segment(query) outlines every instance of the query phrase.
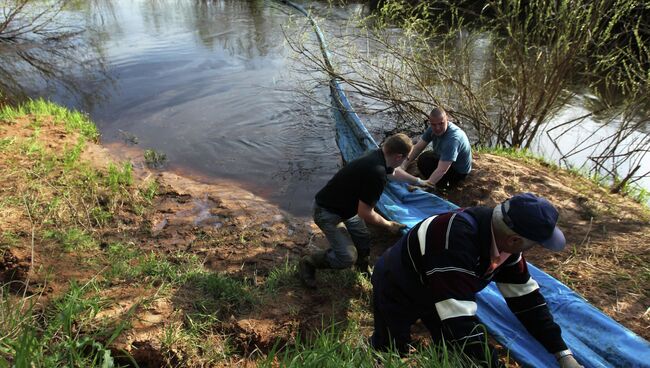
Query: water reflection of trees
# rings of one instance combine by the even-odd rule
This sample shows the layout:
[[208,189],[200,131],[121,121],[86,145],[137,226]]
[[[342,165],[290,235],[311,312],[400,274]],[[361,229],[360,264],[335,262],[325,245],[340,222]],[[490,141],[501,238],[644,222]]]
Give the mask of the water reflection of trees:
[[82,22],[64,7],[78,5],[67,0],[38,1],[34,0],[19,0],[14,2],[5,3],[0,18],[0,92],[11,101],[17,101],[34,94],[38,91],[47,93],[60,89],[64,89],[75,96],[86,106],[94,104],[100,96],[97,92],[101,83],[95,83],[106,79],[101,54],[97,45],[84,36],[85,32]]
[[[210,50],[223,49],[233,56],[237,55],[248,59],[268,55],[273,47],[281,47],[283,40],[281,32],[272,29],[281,25],[279,18],[269,14],[278,9],[263,0],[240,1],[234,0],[199,0],[195,1],[173,0],[144,0],[139,5],[142,9],[141,13],[148,30],[160,34],[168,32],[170,24],[184,24],[188,32],[196,32],[199,42]],[[99,2],[105,0],[93,0]]]
[[217,46],[227,51],[231,55],[239,55],[249,59],[268,55],[273,47],[281,46],[283,39],[279,31],[278,17],[272,16],[268,13],[276,10],[263,0],[243,1],[201,0],[194,3],[193,27],[197,32],[200,42],[208,48],[213,49]]

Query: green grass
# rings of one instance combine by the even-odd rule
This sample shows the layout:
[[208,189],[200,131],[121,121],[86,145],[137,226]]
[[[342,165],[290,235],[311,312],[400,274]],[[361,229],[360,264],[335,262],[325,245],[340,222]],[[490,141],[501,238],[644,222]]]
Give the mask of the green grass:
[[205,300],[204,308],[211,310],[218,315],[223,315],[235,311],[241,313],[258,303],[259,299],[254,290],[246,283],[223,274],[207,272],[194,273],[188,283],[197,287],[206,294],[209,299]]
[[251,307],[259,301],[255,291],[246,282],[235,279],[224,274],[218,274],[205,271],[198,257],[192,254],[179,253],[165,256],[151,252],[143,254],[132,245],[117,243],[110,245],[107,249],[108,256],[111,266],[107,273],[108,278],[140,282],[164,282],[176,287],[191,287],[203,291],[204,299],[195,302],[202,305],[202,309],[218,315],[222,313],[236,311],[240,312]]
[[16,138],[14,137],[8,137],[4,138],[1,138],[0,141],[0,151],[3,151],[7,149],[13,145],[16,140]]
[[230,336],[218,334],[215,331],[220,323],[216,316],[210,313],[192,313],[185,315],[183,321],[179,323],[171,323],[165,329],[161,341],[162,347],[167,351],[180,351],[189,352],[195,357],[200,356],[202,364],[207,366],[224,361],[235,355],[236,349]]
[[156,195],[157,195],[159,186],[157,182],[154,180],[152,180],[147,183],[146,188],[140,189],[140,193],[143,199],[149,204],[151,204]]
[[331,285],[336,285],[341,288],[348,289],[348,290],[357,287],[362,286],[365,278],[362,274],[354,270],[350,269],[345,269],[341,270],[323,270],[317,274],[318,283],[326,284]]
[[[121,210],[132,211],[137,206],[143,207],[154,199],[157,189],[156,184],[149,184],[142,192],[134,186],[131,163],[112,164],[105,170],[93,168],[83,157],[84,144],[99,137],[95,127],[84,115],[38,99],[16,107],[6,106],[0,110],[0,124],[12,124],[23,118],[30,130],[28,138],[12,137],[0,140],[0,152],[4,158],[1,174],[21,189],[19,193],[5,192],[0,201],[2,211],[27,219],[36,230],[35,246],[57,252],[75,252],[99,249],[101,227],[110,224],[114,214]],[[183,255],[155,256],[138,251],[135,245],[110,244],[104,255],[95,251],[93,258],[80,260],[87,267],[93,268],[103,281],[99,283],[93,281],[83,285],[72,281],[67,292],[43,306],[34,307],[38,295],[24,297],[8,294],[8,287],[2,288],[0,302],[0,367],[113,367],[116,363],[108,347],[125,327],[127,320],[108,326],[95,318],[106,302],[98,297],[100,288],[121,277],[130,281],[144,281],[161,280],[166,284],[181,284],[201,266],[196,257]],[[62,125],[68,132],[81,132],[77,142],[59,149],[43,145],[47,124]],[[15,227],[2,230],[0,237],[1,246],[18,246],[25,229]],[[108,263],[107,269],[99,268]]]
[[266,279],[264,285],[267,292],[272,294],[284,287],[297,287],[301,284],[296,276],[297,270],[297,262],[290,262],[288,258],[286,258],[284,263],[272,269]]
[[5,247],[10,247],[14,246],[18,244],[20,240],[20,238],[16,233],[12,231],[7,230],[0,233],[0,249],[1,249]]
[[97,128],[89,119],[87,115],[77,111],[72,111],[64,107],[42,99],[30,100],[16,107],[5,105],[0,110],[0,120],[11,121],[15,120],[26,115],[34,115],[37,123],[47,117],[52,117],[57,124],[63,124],[68,131],[78,131],[87,138],[95,141],[99,136]]
[[67,293],[57,299],[44,311],[36,310],[33,298],[26,298],[18,300],[11,298],[4,287],[0,292],[0,361],[0,367],[64,367],[114,367],[114,361],[111,351],[107,348],[124,326],[120,325],[109,335],[96,331],[96,322],[94,318],[101,309],[101,300],[96,296],[97,286],[93,281],[81,286],[72,282]]
[[[516,159],[525,162],[534,162],[548,167],[553,170],[563,170],[575,176],[587,179],[597,186],[609,191],[614,185],[622,179],[617,177],[613,179],[602,175],[596,172],[591,172],[587,169],[570,166],[564,169],[556,164],[541,156],[533,154],[530,150],[508,147],[488,147],[480,146],[474,148],[474,153],[486,153]],[[650,202],[650,191],[647,190],[635,184],[623,186],[621,193],[639,203],[647,206]]]
[[82,139],[80,139],[77,144],[70,148],[65,150],[63,154],[63,161],[65,169],[70,169],[74,167],[78,162],[85,145],[85,141]]
[[144,154],[145,163],[148,167],[155,168],[160,167],[166,162],[167,158],[165,153],[156,151],[152,149],[145,149]]
[[135,244],[127,245],[120,243],[112,243],[106,249],[106,251],[110,266],[106,273],[106,277],[110,280],[115,279],[134,279],[138,276],[135,271],[134,266],[135,261],[143,254],[133,245]]
[[92,236],[82,229],[73,227],[63,230],[44,230],[44,238],[56,240],[66,252],[85,250],[97,249],[98,243]]
[[132,166],[130,162],[123,163],[121,168],[113,164],[109,164],[108,171],[107,183],[111,190],[115,192],[119,191],[121,188],[133,185]]
[[499,146],[495,147],[478,146],[473,148],[474,152],[479,154],[483,153],[494,154],[500,156],[512,158],[525,161],[526,162],[532,162],[541,163],[545,165],[548,165],[553,168],[558,168],[558,166],[548,161],[542,156],[536,155],[529,150],[525,149],[516,148]]
[[106,250],[107,256],[111,266],[107,273],[109,278],[133,281],[165,282],[177,286],[185,283],[195,275],[204,272],[201,262],[196,255],[179,252],[174,254],[168,255],[160,254],[153,252],[144,253],[137,249],[134,244],[127,245],[120,243],[109,244]]
[[298,337],[294,343],[283,346],[277,345],[264,359],[260,359],[258,366],[263,368],[280,366],[289,368],[294,367],[321,367],[326,368],[351,367],[366,367],[370,368],[379,367],[389,368],[424,367],[444,368],[459,367],[476,367],[477,365],[464,356],[444,346],[422,346],[414,353],[404,357],[393,351],[385,352],[378,352],[369,347],[367,340],[363,335],[358,332],[352,333],[346,332],[346,327],[333,323],[328,327],[321,328],[314,339],[303,339]]

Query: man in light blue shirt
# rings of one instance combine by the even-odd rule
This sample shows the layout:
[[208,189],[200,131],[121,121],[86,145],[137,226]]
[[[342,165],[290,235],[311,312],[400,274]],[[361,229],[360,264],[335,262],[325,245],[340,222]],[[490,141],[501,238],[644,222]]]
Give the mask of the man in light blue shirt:
[[[422,176],[431,184],[442,190],[454,186],[468,175],[471,170],[472,158],[470,143],[464,131],[453,123],[448,121],[448,116],[444,109],[437,107],[431,111],[428,120],[429,126],[412,149],[404,163],[404,167],[417,158],[417,166]],[[432,150],[420,154],[430,142]]]

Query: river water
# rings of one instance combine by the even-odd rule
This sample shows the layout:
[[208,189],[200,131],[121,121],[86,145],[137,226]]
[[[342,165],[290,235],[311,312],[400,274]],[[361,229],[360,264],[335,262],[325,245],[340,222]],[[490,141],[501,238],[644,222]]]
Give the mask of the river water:
[[290,48],[285,44],[283,32],[293,11],[285,6],[272,1],[238,1],[122,0],[118,1],[93,1],[79,11],[88,26],[86,37],[92,37],[101,51],[110,83],[103,81],[104,87],[96,93],[102,98],[80,99],[62,89],[45,96],[69,107],[86,110],[99,127],[103,142],[137,142],[136,148],[157,150],[167,156],[165,168],[201,179],[227,178],[268,199],[293,214],[301,216],[309,213],[314,194],[338,169],[340,162],[331,115],[328,108],[329,92],[324,88],[316,88],[311,96],[305,96],[298,86],[304,78],[291,67]]
[[[79,83],[80,89],[93,91],[82,96],[71,88],[34,88],[30,93],[31,97],[42,96],[69,107],[86,111],[99,127],[104,143],[134,144],[142,150],[151,149],[166,154],[167,162],[164,168],[203,180],[227,178],[266,198],[294,215],[308,216],[314,195],[340,167],[340,157],[335,141],[334,123],[329,108],[329,91],[323,86],[310,86],[308,95],[304,85],[314,84],[310,76],[295,65],[291,50],[284,40],[284,32],[297,32],[297,28],[288,26],[295,11],[274,1],[195,0],[91,0],[72,11],[70,15],[87,26],[84,36],[101,60],[101,73],[84,74]],[[352,4],[331,14],[321,28],[336,27],[344,22],[343,18],[360,10],[362,6]],[[326,3],[313,2],[317,7],[326,8]],[[544,145],[537,150],[545,152]]]

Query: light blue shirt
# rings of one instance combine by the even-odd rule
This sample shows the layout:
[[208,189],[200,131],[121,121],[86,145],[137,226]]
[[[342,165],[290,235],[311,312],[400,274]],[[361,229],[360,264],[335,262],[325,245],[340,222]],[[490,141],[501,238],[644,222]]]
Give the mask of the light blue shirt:
[[427,128],[421,137],[423,141],[430,142],[434,153],[439,160],[444,161],[452,161],[451,167],[460,174],[468,174],[471,170],[472,159],[471,148],[469,141],[465,132],[452,122],[449,122],[447,129],[442,136],[438,136],[434,135],[431,127]]

